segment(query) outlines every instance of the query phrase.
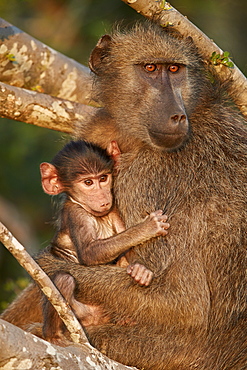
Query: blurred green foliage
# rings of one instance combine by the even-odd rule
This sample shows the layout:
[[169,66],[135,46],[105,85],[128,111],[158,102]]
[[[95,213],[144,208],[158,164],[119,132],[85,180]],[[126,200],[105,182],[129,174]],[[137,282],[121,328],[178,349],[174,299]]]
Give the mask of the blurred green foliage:
[[12,279],[6,279],[3,285],[3,290],[1,295],[0,310],[1,311],[7,308],[8,304],[25,288],[26,288],[30,280],[26,277],[18,277],[16,280]]
[[[31,253],[36,253],[38,247],[42,248],[48,244],[53,232],[51,223],[52,217],[51,199],[43,193],[40,183],[39,164],[43,161],[49,161],[62,146],[66,139],[66,135],[45,129],[0,118],[0,197],[15,209],[20,219],[29,225],[31,232],[23,238],[25,245]],[[88,57],[92,49],[101,35],[109,31],[114,24],[118,22],[129,23],[142,17],[120,0],[9,0],[0,2],[0,13],[2,18],[53,48],[75,59],[82,64],[87,64]],[[247,2],[242,0],[207,0],[171,0],[171,4],[201,29],[224,50],[228,50],[234,61],[242,71],[246,73],[246,26]],[[3,302],[0,309],[5,307],[7,302],[12,300],[14,295],[23,287],[23,280],[27,283],[27,275],[5,248],[0,245],[0,302]],[[0,208],[0,221],[5,220],[8,209],[4,211]],[[12,232],[11,222],[7,225]]]

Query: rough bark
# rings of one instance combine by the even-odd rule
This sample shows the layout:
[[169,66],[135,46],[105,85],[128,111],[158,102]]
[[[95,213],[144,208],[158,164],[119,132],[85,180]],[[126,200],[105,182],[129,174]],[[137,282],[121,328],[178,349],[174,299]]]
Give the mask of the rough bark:
[[56,51],[37,40],[11,24],[0,18],[0,81],[7,84],[43,93],[72,101],[76,101],[88,105],[91,101],[91,88],[92,82],[88,68]]
[[0,82],[0,116],[43,127],[67,133],[72,134],[76,125],[82,125],[83,121],[87,121],[97,110],[97,108],[79,103],[53,97],[49,95],[13,86]]
[[15,370],[19,369],[32,370],[48,369],[71,370],[125,370],[130,369],[134,370],[135,368],[122,365],[108,358],[88,344],[70,346],[65,348],[54,345],[35,336],[3,320],[0,320],[0,370]]

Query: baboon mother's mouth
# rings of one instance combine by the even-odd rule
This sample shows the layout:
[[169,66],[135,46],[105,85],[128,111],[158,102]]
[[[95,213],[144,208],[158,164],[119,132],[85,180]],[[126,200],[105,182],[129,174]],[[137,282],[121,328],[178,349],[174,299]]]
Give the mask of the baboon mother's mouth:
[[155,145],[165,149],[177,149],[184,144],[188,137],[186,133],[179,133],[181,134],[159,132],[155,131],[150,131],[150,136],[151,140]]

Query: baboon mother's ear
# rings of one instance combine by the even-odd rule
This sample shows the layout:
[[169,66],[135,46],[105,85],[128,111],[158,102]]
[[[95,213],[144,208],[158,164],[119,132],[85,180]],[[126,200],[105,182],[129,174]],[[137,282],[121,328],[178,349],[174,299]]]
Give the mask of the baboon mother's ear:
[[62,185],[58,177],[57,171],[54,165],[51,164],[46,162],[44,162],[40,164],[41,181],[44,192],[50,195],[56,195],[60,193],[64,190]]
[[102,36],[98,42],[96,46],[93,50],[90,56],[89,61],[89,66],[92,71],[96,74],[98,73],[99,66],[100,66],[102,61],[107,54],[112,40],[111,36],[106,34],[107,35]]

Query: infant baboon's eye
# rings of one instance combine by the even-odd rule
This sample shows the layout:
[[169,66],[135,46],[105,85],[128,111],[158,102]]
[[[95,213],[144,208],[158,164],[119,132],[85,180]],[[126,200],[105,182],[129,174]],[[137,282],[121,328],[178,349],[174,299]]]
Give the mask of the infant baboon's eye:
[[108,175],[101,175],[100,178],[100,182],[106,182],[108,178]]
[[88,186],[91,186],[93,183],[94,182],[90,179],[86,179],[85,181],[84,179],[84,184]]

